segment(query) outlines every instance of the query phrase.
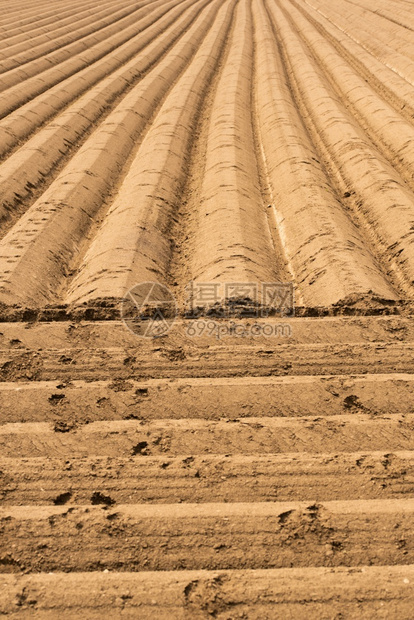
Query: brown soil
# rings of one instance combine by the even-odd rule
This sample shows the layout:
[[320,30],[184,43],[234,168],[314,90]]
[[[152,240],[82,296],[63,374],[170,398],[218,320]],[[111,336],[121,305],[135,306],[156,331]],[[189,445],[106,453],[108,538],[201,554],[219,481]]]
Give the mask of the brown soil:
[[[414,113],[414,20],[408,0],[89,0],[0,2],[0,615],[12,618],[272,619],[277,618],[412,618],[414,569]],[[204,308],[199,319],[210,326],[197,334],[197,324],[186,317],[187,283],[209,284],[292,282],[295,294],[295,315],[278,316],[262,296],[240,295],[230,317],[228,297],[216,303],[217,319]],[[177,301],[177,322],[162,338],[142,339],[121,321],[123,297],[131,287],[150,280],[170,287]],[[268,318],[249,318],[245,313],[266,309]]]

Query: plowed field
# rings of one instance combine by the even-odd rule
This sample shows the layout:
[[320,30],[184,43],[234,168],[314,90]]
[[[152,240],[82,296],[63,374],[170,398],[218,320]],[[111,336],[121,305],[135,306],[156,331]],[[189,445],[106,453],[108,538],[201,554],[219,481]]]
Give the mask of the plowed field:
[[[271,0],[0,0],[0,615],[12,618],[268,619],[279,618],[413,618],[414,599],[414,14],[411,0]],[[155,281],[173,292],[178,320],[162,338],[143,338],[127,329],[121,318],[123,298],[133,286]],[[278,317],[265,298],[244,292],[235,297],[230,316],[226,294],[214,306],[199,312],[195,328],[188,315],[188,286],[260,291],[267,282],[293,285],[296,316]]]

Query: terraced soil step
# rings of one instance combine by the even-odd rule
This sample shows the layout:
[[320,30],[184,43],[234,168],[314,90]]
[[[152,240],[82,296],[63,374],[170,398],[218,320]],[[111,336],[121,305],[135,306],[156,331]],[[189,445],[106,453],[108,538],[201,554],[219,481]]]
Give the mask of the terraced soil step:
[[191,378],[134,380],[121,378],[103,381],[34,381],[0,382],[0,405],[2,413],[0,424],[26,422],[48,422],[52,424],[63,420],[81,425],[92,421],[137,419],[143,422],[155,419],[198,419],[219,420],[228,418],[236,420],[251,417],[291,417],[332,416],[359,413],[378,416],[403,415],[414,412],[414,377],[410,373],[386,374],[301,376]]
[[55,457],[20,457],[0,458],[0,498],[2,506],[33,505],[64,505],[71,506],[99,502],[110,505],[123,504],[171,504],[177,502],[216,503],[220,502],[317,501],[369,499],[403,499],[411,497],[414,491],[414,452],[347,452],[318,454],[294,453],[259,455],[193,455],[192,451],[179,456],[164,455],[152,456],[143,447],[140,456],[93,456],[61,458]]
[[269,568],[324,566],[402,565],[414,563],[414,499],[398,500],[362,500],[315,503],[295,502],[175,504],[153,505],[149,503],[140,505],[30,506],[0,508],[0,524],[4,543],[0,561],[0,572],[41,571],[89,571],[109,569],[122,571]]
[[383,619],[394,617],[406,620],[412,617],[412,583],[414,579],[414,566],[372,566],[345,568],[299,568],[256,570],[196,571],[172,571],[133,573],[62,573],[0,576],[0,612],[10,618],[53,620],[58,616],[76,620],[81,616],[96,620],[106,614],[131,620],[138,616],[144,620],[171,620],[204,619],[210,617],[227,620],[237,617],[255,620],[270,620],[276,617],[294,618],[304,616],[312,620],[334,616],[339,608],[345,616],[369,620],[373,617]]

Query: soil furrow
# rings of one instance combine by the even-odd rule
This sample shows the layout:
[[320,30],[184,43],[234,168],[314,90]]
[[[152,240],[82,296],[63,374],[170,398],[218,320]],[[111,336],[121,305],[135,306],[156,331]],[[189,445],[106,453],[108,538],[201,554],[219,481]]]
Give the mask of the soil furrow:
[[94,11],[96,21],[91,23],[90,10],[76,13],[71,19],[67,19],[68,23],[55,28],[49,32],[41,32],[37,35],[35,30],[30,33],[30,41],[25,36],[23,41],[14,43],[10,41],[4,45],[5,51],[1,52],[4,47],[0,46],[0,69],[2,73],[36,60],[41,56],[45,56],[70,44],[104,28],[133,13],[147,3],[141,2],[133,6],[127,6],[120,0],[118,4],[108,8],[103,7]]
[[350,23],[354,21],[366,30],[365,24],[368,18],[370,24],[372,24],[374,35],[378,40],[388,42],[395,50],[401,50],[408,56],[412,56],[413,52],[413,47],[412,30],[407,23],[403,28],[395,19],[391,20],[382,14],[377,10],[373,10],[372,6],[362,6],[356,2],[352,2],[352,0],[346,0],[349,5]]
[[290,2],[280,1],[280,3],[301,37],[307,44],[310,51],[323,69],[331,85],[352,112],[377,148],[382,152],[385,157],[401,175],[411,188],[414,189],[414,175],[412,169],[412,162],[414,158],[414,126],[408,123],[385,101],[375,93],[362,77],[359,77],[349,65],[322,36],[318,35],[314,28],[309,24]]
[[0,351],[0,381],[57,381],[61,383],[74,380],[135,379],[201,377],[268,376],[346,374],[366,374],[369,368],[373,374],[394,373],[412,373],[414,366],[414,347],[412,343],[382,343],[338,345],[327,346],[322,344],[298,345],[286,344],[258,346],[216,346],[188,343],[184,347],[182,342],[164,346],[140,346],[142,341],[135,338],[135,344],[123,347],[85,349],[79,343],[76,348],[66,349],[22,350]]
[[[6,11],[0,21],[0,25],[9,32],[18,31],[26,25],[31,26],[41,20],[55,16],[55,20],[59,19],[59,15],[65,14],[67,11],[80,6],[78,5],[84,6],[84,2],[80,0],[77,2],[71,2],[70,4],[66,3],[64,7],[57,7],[51,2],[38,2],[36,8],[23,8],[25,17],[22,17],[22,7],[18,7],[17,3],[13,3],[14,11],[10,11],[10,3],[7,3],[8,12],[7,13],[8,17],[6,17]],[[96,1],[92,3],[96,5]],[[60,8],[64,10],[59,10]]]
[[408,414],[414,412],[414,387],[412,375],[397,374],[381,375],[352,376],[335,376],[232,377],[210,378],[178,378],[173,381],[157,379],[142,382],[130,379],[122,380],[85,382],[81,380],[68,382],[50,381],[25,381],[0,383],[0,405],[2,413],[1,424],[16,422],[49,422],[53,424],[64,419],[68,425],[74,422],[81,424],[102,420],[119,420],[184,419],[191,418],[215,420],[265,416],[278,417],[306,417],[317,411],[320,416],[333,416],[359,412],[377,416],[391,416],[395,414]]
[[[414,601],[414,189],[414,52],[412,0],[69,0],[0,0],[0,574],[0,615],[18,620],[97,619],[187,620],[371,618],[411,620]],[[162,298],[153,281],[170,290],[171,304]],[[146,281],[142,296],[135,286]]]
[[[77,18],[81,19],[85,16],[93,14],[96,3],[93,1],[82,3],[82,8],[80,11],[79,7],[72,7],[60,13],[56,12],[54,15],[47,18],[38,19],[32,24],[18,27],[18,33],[13,35],[12,28],[0,27],[0,32],[4,35],[0,44],[0,50],[6,49],[21,43],[25,44],[29,35],[32,36],[39,36],[35,33],[44,34],[49,33],[52,37],[58,29],[64,26],[68,23],[73,23],[73,17],[75,14]],[[106,2],[101,5],[102,8],[111,6],[110,2]],[[116,6],[118,0],[114,0],[112,4]]]
[[353,501],[314,503],[278,502],[274,503],[138,505],[63,507],[7,507],[0,509],[0,521],[3,533],[9,539],[13,538],[15,547],[2,550],[0,572],[7,573],[25,571],[40,571],[147,570],[201,569],[270,568],[295,567],[384,565],[391,564],[409,565],[414,562],[413,541],[414,500],[359,500]]
[[333,45],[341,57],[345,59],[366,82],[384,99],[402,116],[411,124],[414,117],[414,97],[412,85],[385,65],[351,37],[332,23],[308,4],[299,4],[292,0],[291,4],[297,7],[315,27],[325,39]]
[[100,620],[103,613],[114,617],[166,620],[187,620],[204,620],[211,615],[219,620],[227,620],[230,616],[247,617],[251,620],[280,617],[287,618],[302,618],[305,609],[307,620],[320,620],[321,616],[334,617],[339,607],[346,617],[370,620],[374,617],[382,620],[397,617],[401,620],[410,620],[412,616],[412,601],[411,584],[414,579],[414,566],[376,566],[329,568],[293,568],[258,570],[194,571],[173,571],[134,573],[106,573],[100,570],[87,573],[66,573],[19,575],[1,575],[0,580],[0,611],[10,618],[33,618],[34,609],[46,620],[53,620],[58,616],[71,620],[87,616],[91,620]]
[[272,418],[266,417],[217,420],[183,419],[150,420],[140,419],[91,422],[82,426],[71,428],[62,411],[62,417],[53,424],[45,423],[15,423],[0,425],[2,457],[13,458],[43,457],[82,458],[89,456],[109,456],[113,454],[125,457],[136,455],[138,459],[149,456],[209,455],[265,455],[283,453],[301,453],[324,454],[328,452],[383,451],[389,452],[414,450],[414,414],[383,416],[361,413],[353,413],[330,417]]
[[[107,26],[114,24],[119,20],[134,13],[147,3],[142,2],[132,7],[125,7],[125,3],[120,2],[121,8],[117,10],[113,7],[94,11],[95,20],[91,22],[90,15],[77,19],[72,19],[68,25],[54,31],[57,37],[51,37],[49,33],[36,36],[32,31],[30,42],[26,37],[24,42],[14,45],[9,44],[6,48],[6,52],[0,53],[0,74],[34,61],[40,57],[48,55],[58,50],[63,51],[63,48],[81,40],[88,35],[95,33]],[[53,63],[57,61],[53,56],[48,56]]]
[[137,504],[144,503],[171,504],[177,501],[195,503],[220,502],[314,501],[388,499],[402,499],[412,496],[414,489],[414,452],[360,452],[315,454],[295,453],[273,455],[241,456],[188,455],[189,451],[173,458],[168,453],[153,457],[149,446],[147,456],[138,458],[90,456],[79,458],[0,458],[0,496],[2,506],[25,505],[75,505],[93,503],[98,494],[117,504]]
[[[352,4],[359,6],[364,6],[364,8],[369,10],[375,14],[380,16],[386,20],[391,22],[407,30],[414,31],[414,22],[412,18],[412,11],[404,11],[400,4],[396,4],[392,2],[380,7],[380,2],[374,10],[368,4],[353,2]],[[402,18],[404,22],[397,18]]]
[[98,298],[122,298],[129,288],[140,282],[151,281],[156,277],[158,281],[165,282],[171,251],[170,227],[175,215],[176,203],[185,179],[185,163],[190,144],[192,130],[196,123],[197,114],[201,101],[207,90],[226,41],[234,3],[225,3],[217,20],[191,64],[172,90],[158,113],[138,150],[101,226],[98,230],[79,267],[78,272],[64,298],[65,303],[80,303]]
[[[204,174],[199,196],[195,197],[197,205],[193,213],[194,222],[188,254],[190,263],[190,278],[196,286],[200,283],[209,282],[222,284],[230,282],[260,283],[278,281],[280,277],[273,266],[276,261],[265,209],[261,196],[251,123],[251,97],[250,93],[252,74],[253,50],[252,40],[253,36],[251,11],[246,2],[239,6],[229,54],[224,65],[212,106],[206,149]],[[233,292],[225,291],[222,299],[232,296]],[[234,291],[235,296],[247,293]]]
[[[80,56],[83,52],[88,51],[92,48],[109,41],[113,38],[117,39],[123,28],[130,31],[138,19],[144,19],[151,11],[145,3],[137,8],[120,12],[127,13],[120,18],[119,22],[115,19],[98,31],[84,36],[83,29],[76,30],[72,35],[75,39],[54,50],[39,57],[20,62],[14,67],[6,68],[0,76],[0,92],[7,91],[7,98],[11,97],[10,90],[13,95],[13,87],[23,81],[26,81],[25,87],[29,88],[26,82],[32,78],[45,82],[43,74],[52,68],[55,72],[59,68],[60,75],[64,74],[64,63],[68,61],[71,66],[84,66],[85,56]],[[89,59],[93,61],[93,54]],[[19,54],[16,59],[19,60]]]
[[[142,79],[106,118],[76,153],[65,168],[34,205],[28,210],[0,243],[0,254],[7,265],[6,269],[3,292],[9,300],[15,295],[14,288],[20,278],[27,280],[26,269],[30,270],[33,290],[23,293],[29,303],[36,305],[44,300],[56,297],[57,288],[68,274],[70,262],[79,250],[81,243],[86,241],[92,219],[119,175],[126,160],[136,141],[167,93],[196,52],[214,18],[217,8],[213,7],[201,22],[196,22],[152,72]],[[37,243],[49,246],[50,253],[39,255],[36,249]],[[33,239],[29,246],[21,246],[22,235]],[[33,279],[33,273],[37,270],[42,279]]]
[[[0,172],[0,191],[2,195],[2,208],[0,215],[3,236],[12,223],[45,191],[45,186],[51,184],[61,171],[66,161],[76,149],[79,149],[95,129],[135,86],[171,48],[196,18],[210,0],[203,0],[189,7],[190,2],[184,2],[160,19],[141,36],[139,45],[135,45],[134,58],[90,89],[45,127],[41,129],[2,164]],[[9,145],[17,139],[16,133],[9,134],[8,128]],[[145,47],[146,55],[137,55]],[[21,132],[20,116],[17,118]]]
[[[322,143],[334,166],[333,174],[346,191],[347,203],[350,215],[365,227],[367,239],[372,238],[373,249],[382,260],[383,268],[403,290],[406,296],[411,296],[411,289],[414,278],[414,256],[411,240],[412,233],[414,196],[398,174],[382,156],[330,88],[324,76],[307,54],[302,44],[291,29],[284,15],[278,7],[272,4],[270,8],[282,44],[292,86],[296,93],[297,106],[305,111],[307,123],[313,126],[314,139]],[[302,67],[300,73],[296,66]]]
[[[105,33],[101,33],[102,40],[82,50],[81,47],[85,46],[85,42],[79,47],[78,54],[68,58],[57,65],[45,69],[39,74],[29,75],[26,67],[12,71],[12,82],[14,79],[14,86],[4,86],[7,97],[3,97],[4,101],[0,107],[0,117],[3,118],[34,97],[38,95],[94,62],[115,51],[121,45],[129,41],[155,22],[160,17],[183,0],[172,0],[166,3],[162,0],[157,0],[156,5],[161,4],[161,7],[151,11],[147,6],[140,10],[144,16],[137,21],[137,16],[131,19],[132,24],[123,30],[119,30],[119,24],[114,26],[114,33],[106,39]],[[22,91],[21,81],[25,81],[25,87]],[[1,81],[5,81],[5,75]]]
[[381,271],[379,266],[365,245],[363,237],[347,216],[326,175],[317,153],[306,132],[288,87],[274,38],[262,6],[256,2],[255,7],[257,42],[257,84],[256,103],[260,137],[266,166],[275,202],[271,205],[286,254],[292,266],[296,282],[305,304],[318,305],[323,298],[333,303],[350,295],[364,295],[373,291],[386,298],[395,298],[395,293]]
[[[414,79],[414,73],[412,65],[412,59],[400,53],[388,45],[386,40],[378,41],[375,38],[373,29],[369,31],[364,31],[361,27],[365,20],[360,18],[349,25],[349,12],[345,19],[334,11],[329,10],[335,5],[330,4],[328,13],[326,7],[317,9],[324,16],[356,41],[360,45],[364,47],[385,64],[412,84]],[[333,20],[329,15],[335,14]]]
[[[138,35],[117,48],[116,54],[110,54],[95,62],[91,65],[64,80],[31,100],[0,121],[0,157],[2,158],[21,143],[22,139],[27,139],[37,129],[41,128],[45,123],[72,103],[78,101],[83,96],[88,96],[88,92],[96,85],[96,89],[103,88],[112,78],[116,79],[118,75],[123,76],[123,85],[125,89],[131,88],[136,77],[135,73],[129,74],[128,70],[129,66],[142,63],[145,59],[137,55],[147,44],[154,43],[154,47],[161,42],[156,40],[161,34],[162,30],[174,21],[188,7],[186,1],[182,3],[169,11]],[[105,93],[100,96],[105,99]]]

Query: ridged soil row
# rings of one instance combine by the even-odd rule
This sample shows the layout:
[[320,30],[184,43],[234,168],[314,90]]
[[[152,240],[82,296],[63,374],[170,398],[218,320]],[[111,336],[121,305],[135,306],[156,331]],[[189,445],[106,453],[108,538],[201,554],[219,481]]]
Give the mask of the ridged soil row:
[[[18,323],[2,325],[0,371],[0,406],[3,413],[0,437],[3,450],[0,460],[0,526],[3,546],[0,551],[0,613],[47,617],[100,617],[115,608],[127,617],[164,618],[228,618],[237,615],[258,619],[280,617],[281,610],[298,619],[304,612],[314,620],[341,612],[357,618],[388,617],[411,618],[407,606],[414,565],[413,434],[414,376],[395,373],[399,363],[412,370],[414,329],[410,318],[287,319],[297,328],[286,345],[262,337],[248,347],[235,336],[223,344],[210,337],[192,343],[180,333],[141,343],[118,322],[38,323],[28,329]],[[306,376],[298,377],[294,357],[306,368]],[[331,373],[336,361],[340,374],[325,376],[325,365]],[[89,381],[95,375],[107,375],[107,381]],[[144,380],[149,368],[158,379]],[[370,364],[377,374],[363,374]],[[208,373],[200,380],[200,367]]]
[[319,503],[302,502],[210,503],[119,505],[40,506],[2,507],[0,511],[3,538],[10,542],[10,551],[4,553],[0,567],[1,573],[20,572],[61,572],[104,570],[141,571],[243,569],[322,567],[409,565],[414,563],[413,542],[414,500],[380,500],[343,500]]
[[[36,8],[28,7],[24,3],[18,4],[13,4],[13,10],[10,10],[10,4],[7,2],[7,7],[8,11],[5,11],[0,21],[1,26],[11,31],[15,28],[17,30],[24,25],[36,23],[38,20],[53,16],[53,14],[58,15],[62,13],[58,10],[53,10],[53,2],[39,2]],[[69,8],[82,4],[80,0],[69,3]],[[65,13],[68,9],[68,3],[62,8]]]
[[393,106],[395,110],[410,123],[414,117],[414,95],[412,85],[388,67],[342,30],[331,22],[319,12],[306,3],[298,3],[294,1],[290,3],[300,9],[308,21],[312,23],[324,39],[328,40],[342,57],[374,88],[381,97],[385,99]]
[[373,6],[364,6],[364,3],[355,2],[348,0],[347,13],[350,19],[350,25],[353,26],[353,21],[357,22],[364,18],[364,24],[361,26],[367,31],[365,22],[372,24],[372,29],[374,36],[380,40],[388,43],[395,49],[412,58],[413,50],[413,41],[412,37],[413,31],[409,24],[412,19],[412,11],[410,17],[405,16],[405,24],[398,20],[395,12],[391,11],[391,15],[387,16],[382,11],[378,10],[379,5]]
[[190,236],[189,260],[190,264],[190,279],[195,282],[250,282],[254,283],[273,282],[279,278],[275,268],[276,261],[266,213],[266,208],[262,201],[252,129],[251,88],[253,53],[253,36],[251,10],[248,1],[239,5],[228,56],[218,81],[210,115],[203,175],[199,196],[195,197],[193,231]]
[[[2,196],[2,206],[0,210],[0,218],[3,236],[6,230],[5,221],[15,221],[32,202],[34,192],[45,191],[45,184],[50,185],[60,172],[58,165],[62,166],[64,158],[69,156],[75,147],[79,148],[96,124],[102,121],[119,102],[120,97],[125,96],[134,86],[172,46],[210,0],[193,3],[186,0],[158,20],[143,33],[135,42],[135,55],[130,61],[91,88],[51,122],[41,129],[2,164],[0,171],[0,192]],[[11,143],[16,134],[8,134]],[[145,55],[139,55],[140,51],[145,48]]]
[[410,414],[381,417],[369,414],[351,413],[328,418],[311,416],[298,418],[270,417],[264,416],[252,418],[211,420],[194,418],[153,420],[138,419],[91,422],[76,428],[57,423],[54,427],[48,423],[5,424],[0,426],[0,434],[3,458],[16,458],[17,453],[23,458],[33,457],[50,458],[84,458],[96,455],[108,457],[115,454],[126,458],[135,454],[177,457],[181,455],[238,454],[242,451],[243,455],[272,455],[282,453],[301,455],[360,451],[389,453],[390,450],[411,451],[414,447],[412,432],[414,421],[414,414]]
[[[413,56],[414,47],[411,30],[403,27],[397,23],[377,13],[372,6],[368,8],[353,2],[347,2],[343,5],[338,7],[338,13],[345,15],[350,28],[357,24],[364,33],[371,33],[371,37],[378,42],[387,44],[392,49],[404,56],[409,58]],[[366,27],[369,22],[369,28]]]
[[[376,26],[373,36],[375,37],[377,32],[387,28],[394,29],[399,26],[399,32],[404,28],[406,32],[409,30],[409,18],[407,18],[407,24],[400,24],[397,18],[401,10],[403,10],[401,1],[393,2],[391,1],[387,3],[388,7],[391,11],[392,18],[384,14],[384,11],[381,11],[381,2],[376,2],[375,6],[371,5],[365,6],[363,2],[355,2],[348,0],[342,3],[342,7],[337,5],[334,8],[338,15],[340,14],[348,16],[350,25],[357,21],[362,14],[368,22],[372,18]],[[327,3],[322,0],[313,0],[312,4],[320,8],[326,7]],[[385,8],[383,3],[382,8]]]
[[245,455],[241,454],[185,456],[189,451],[179,456],[172,456],[166,452],[157,456],[151,454],[152,447],[146,436],[147,446],[140,458],[96,454],[78,458],[73,455],[66,458],[60,456],[0,457],[0,465],[3,479],[0,494],[1,506],[36,505],[89,504],[98,492],[118,504],[141,504],[147,502],[155,504],[175,504],[178,498],[183,502],[205,503],[209,502],[328,501],[335,500],[340,493],[349,500],[404,499],[414,492],[414,452],[365,451],[315,454],[295,453]]
[[[132,7],[124,8],[113,14],[114,19],[100,19],[101,27],[97,30],[91,29],[91,25],[80,28],[71,33],[67,42],[60,46],[57,41],[49,53],[36,54],[36,50],[30,49],[26,52],[5,60],[0,64],[5,68],[0,75],[0,92],[10,89],[13,93],[13,86],[24,80],[28,80],[28,84],[35,83],[35,78],[43,78],[51,68],[60,69],[60,73],[64,75],[64,69],[67,61],[76,59],[75,63],[84,61],[86,57],[92,62],[95,57],[94,53],[90,56],[83,54],[95,47],[95,52],[101,49],[99,44],[118,39],[123,30],[129,33],[137,31],[133,26],[136,21],[152,12],[147,0]],[[121,39],[121,43],[126,39]]]
[[[166,3],[162,0],[157,0],[150,9],[147,5],[140,9],[132,16],[128,16],[125,20],[132,23],[123,29],[122,24],[118,23],[106,28],[97,35],[92,35],[96,43],[85,41],[73,43],[72,55],[55,66],[50,67],[50,62],[46,59],[40,59],[21,68],[17,68],[3,75],[0,81],[0,89],[6,93],[0,105],[0,117],[2,118],[37,95],[42,93],[56,84],[114,51],[121,45],[142,32],[142,30],[153,24],[167,11],[183,0],[172,0]],[[43,68],[37,65],[43,63]],[[24,88],[21,87],[24,81]]]
[[[406,3],[405,7],[403,2],[401,0],[393,1],[392,0],[385,2],[377,2],[375,8],[375,13],[396,24],[408,30],[414,30],[414,21],[411,8]],[[369,1],[367,2],[364,0],[359,2],[353,2],[359,7],[363,6],[365,8],[374,12],[372,5]]]
[[234,7],[232,2],[223,6],[213,27],[188,69],[176,83],[156,117],[138,150],[101,226],[78,268],[78,272],[64,298],[65,303],[80,303],[94,299],[108,297],[118,298],[123,296],[128,289],[138,283],[156,279],[165,283],[172,250],[172,239],[169,232],[177,210],[177,202],[186,177],[186,161],[199,111],[226,41]]
[[331,87],[338,92],[342,100],[353,113],[376,146],[397,170],[408,184],[414,189],[414,177],[412,166],[414,159],[414,126],[406,121],[382,98],[368,85],[340,55],[326,39],[320,35],[295,7],[292,2],[280,0],[281,6],[301,37],[308,45],[311,52],[330,80]]
[[[227,419],[238,421],[248,418],[257,418],[265,415],[284,418],[309,418],[315,412],[333,421],[335,416],[349,414],[364,413],[373,417],[387,419],[397,416],[399,421],[412,412],[414,387],[414,375],[393,373],[361,375],[352,377],[348,375],[340,376],[276,376],[242,377],[151,379],[140,381],[130,377],[121,381],[103,380],[43,381],[31,381],[27,378],[19,380],[18,389],[12,380],[0,381],[0,404],[2,412],[2,424],[14,424],[44,422],[55,426],[58,422],[75,420],[78,427],[94,421],[138,419],[147,422],[151,420],[207,419],[213,422]],[[322,426],[321,419],[313,418],[314,423]],[[68,348],[65,353],[70,357]]]
[[[95,62],[58,83],[19,107],[0,121],[0,158],[4,158],[12,149],[17,147],[22,140],[26,139],[33,133],[67,106],[100,81],[110,77],[111,73],[120,70],[114,77],[123,76],[122,69],[126,69],[122,81],[126,89],[137,74],[127,72],[134,66],[134,58],[144,46],[152,42],[156,35],[160,34],[162,28],[169,24],[187,7],[188,3],[183,2],[166,12],[137,35],[117,48],[115,52],[105,55]],[[137,58],[135,63],[140,63],[143,59]],[[105,98],[104,90],[100,97]]]
[[[414,346],[410,343],[389,343],[380,346],[374,344],[331,345],[328,350],[325,344],[317,344],[295,347],[290,344],[259,348],[255,345],[227,347],[223,344],[200,349],[196,347],[184,350],[173,346],[165,351],[151,348],[117,347],[115,342],[112,347],[103,346],[90,352],[73,348],[68,355],[63,349],[48,349],[42,352],[15,350],[0,352],[0,364],[3,369],[2,375],[3,381],[18,380],[59,380],[59,384],[69,381],[82,380],[93,381],[108,380],[112,377],[128,380],[138,377],[143,380],[159,378],[212,377],[295,375],[362,373],[370,363],[373,373],[412,372]],[[170,358],[178,357],[181,363],[177,366],[172,365]]]
[[219,620],[237,617],[259,620],[274,618],[301,618],[306,604],[306,620],[318,620],[322,617],[334,618],[340,608],[343,615],[350,618],[357,617],[362,620],[397,618],[407,620],[412,617],[412,603],[411,584],[414,579],[414,566],[394,566],[354,568],[304,568],[256,570],[196,571],[129,573],[93,572],[17,575],[2,575],[0,579],[0,612],[11,616],[33,618],[33,601],[36,601],[36,612],[45,620],[53,620],[57,617],[63,617],[67,620],[76,620],[87,613],[88,620],[101,620],[103,612],[109,617],[139,618],[143,620],[163,620],[180,619],[203,620],[212,615]]
[[330,3],[328,7],[323,3],[316,6],[315,2],[310,2],[311,6],[315,7],[331,22],[341,29],[358,43],[364,47],[391,69],[403,77],[412,84],[414,83],[414,73],[412,60],[405,55],[398,52],[388,44],[386,33],[382,41],[376,40],[372,30],[365,30],[363,26],[365,20],[360,17],[358,21],[354,22],[351,28],[349,24],[349,15],[352,14],[349,10],[345,16],[341,12],[336,10],[336,5]]
[[262,3],[256,1],[254,5],[256,48],[256,106],[260,141],[263,149],[263,156],[275,203],[272,205],[279,234],[305,304],[331,304],[351,294],[366,294],[371,290],[389,299],[395,298],[395,294],[366,245],[359,231],[349,219],[332,187],[319,160],[318,155],[303,125],[289,88],[269,20]]
[[56,27],[52,33],[41,33],[36,37],[36,31],[30,33],[30,38],[26,35],[24,42],[13,44],[9,42],[0,60],[0,74],[20,66],[32,62],[41,56],[45,56],[57,50],[61,50],[65,47],[101,29],[118,21],[142,7],[146,2],[136,3],[132,6],[125,6],[125,2],[119,2],[119,4],[109,8],[95,8],[94,17],[93,21],[89,12],[84,16],[76,14],[67,25]]
[[[188,301],[188,285],[191,280],[191,268],[189,259],[191,238],[194,233],[195,214],[197,210],[200,193],[200,187],[204,177],[207,145],[212,107],[221,75],[231,49],[231,44],[227,43],[224,47],[211,81],[199,108],[197,122],[192,133],[192,137],[186,158],[185,166],[186,170],[186,179],[180,191],[180,198],[171,227],[170,234],[173,240],[171,257],[168,266],[166,277],[168,286],[173,287],[174,295],[179,307],[184,307]],[[228,41],[232,40],[234,21],[228,37]]]
[[[163,99],[195,53],[214,19],[217,9],[215,4],[210,11],[193,25],[177,44],[143,80],[139,82],[92,134],[42,196],[25,214],[2,240],[0,244],[1,261],[4,265],[1,297],[10,301],[16,294],[19,301],[35,305],[56,299],[56,290],[67,274],[70,262],[78,250],[103,199],[117,179],[126,160],[141,133]],[[17,293],[22,278],[30,284]],[[39,247],[47,247],[49,251],[38,253]],[[153,46],[159,46],[156,39]],[[30,240],[29,245],[23,240]]]
[[[84,9],[89,10],[97,4],[94,0],[90,0],[86,2],[79,1],[77,2],[65,3],[65,7],[60,10],[58,6],[54,11],[37,9],[33,16],[29,17],[30,11],[26,9],[22,9],[18,10],[14,19],[10,16],[10,21],[8,22],[4,19],[0,19],[0,32],[2,35],[2,41],[7,42],[9,39],[19,41],[25,40],[27,34],[41,27],[47,28],[54,24],[58,27],[67,17],[77,13],[82,13]],[[107,0],[103,3],[99,6],[110,6],[118,0]]]
[[398,174],[375,147],[355,120],[332,90],[323,73],[306,51],[303,45],[293,31],[283,13],[275,4],[268,4],[282,45],[293,88],[297,92],[296,103],[306,113],[308,123],[313,130],[313,140],[321,143],[334,167],[333,175],[346,191],[350,211],[364,227],[367,237],[372,236],[373,248],[381,258],[383,267],[407,296],[411,297],[414,278],[414,250],[411,239],[414,234],[414,220],[413,216],[414,196]]
[[[88,15],[92,15],[96,5],[95,0],[91,0],[82,4],[82,10],[78,7],[72,6],[62,13],[42,19],[38,19],[34,22],[18,28],[19,33],[13,33],[13,28],[8,28],[0,26],[0,32],[3,36],[0,42],[0,50],[19,44],[26,45],[28,36],[36,36],[49,33],[53,39],[56,31],[67,24],[72,23],[74,14],[78,20],[82,19]],[[102,8],[112,6],[108,2],[100,5]],[[118,0],[113,0],[113,4],[116,6]]]

